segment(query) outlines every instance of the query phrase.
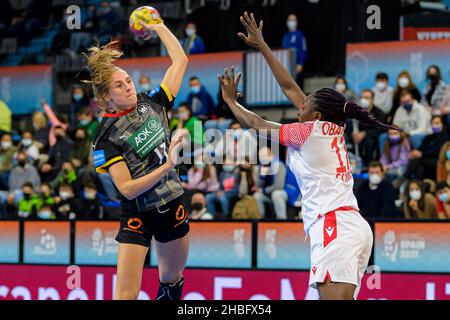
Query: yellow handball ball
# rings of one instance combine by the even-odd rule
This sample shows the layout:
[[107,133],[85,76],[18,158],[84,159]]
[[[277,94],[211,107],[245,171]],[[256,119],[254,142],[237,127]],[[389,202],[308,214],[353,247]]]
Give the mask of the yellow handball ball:
[[[163,22],[159,13],[155,8],[148,6],[141,6],[134,10],[131,14],[129,20],[129,25],[130,29],[136,36],[141,37],[145,37],[150,33],[145,30],[141,24],[141,21],[147,24],[155,24]],[[157,34],[151,31],[152,37]]]

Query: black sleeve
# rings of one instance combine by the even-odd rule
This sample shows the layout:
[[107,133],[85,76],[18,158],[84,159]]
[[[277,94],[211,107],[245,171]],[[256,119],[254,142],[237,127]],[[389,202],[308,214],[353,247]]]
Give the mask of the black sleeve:
[[168,110],[169,110],[174,106],[174,102],[175,98],[172,95],[168,89],[164,84],[165,83],[161,83],[160,85],[151,91],[147,92],[146,93],[146,94],[150,99],[163,106]]
[[124,160],[122,154],[116,145],[112,141],[106,138],[97,142],[94,148],[93,154],[94,158],[94,165],[97,173],[107,173],[108,169],[111,165]]
[[389,181],[386,180],[382,183],[384,183],[382,197],[383,195],[383,203],[382,210],[380,214],[380,216],[385,216],[392,217],[396,216],[396,212],[397,210],[395,206],[395,196],[394,198],[395,191],[392,185]]

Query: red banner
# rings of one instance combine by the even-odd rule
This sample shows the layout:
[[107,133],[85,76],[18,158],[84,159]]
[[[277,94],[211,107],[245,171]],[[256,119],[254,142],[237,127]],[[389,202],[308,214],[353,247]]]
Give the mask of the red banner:
[[403,30],[403,36],[402,40],[408,41],[421,40],[443,40],[450,39],[450,27],[405,27]]
[[[82,267],[14,265],[0,265],[0,300],[7,299],[47,300],[45,299],[64,300],[88,299],[108,300],[112,299],[116,276],[114,267]],[[317,299],[317,292],[307,287],[309,274],[305,272],[225,270],[189,269],[184,272],[185,280],[183,299],[200,300],[204,299],[209,300],[247,300],[251,299],[258,300],[268,299],[275,300],[292,300]],[[358,300],[374,299],[411,300],[415,299],[426,300],[450,300],[450,275],[396,274],[373,274],[364,276]],[[157,270],[153,268],[145,268],[143,275],[142,288],[139,299],[153,299],[157,290]]]

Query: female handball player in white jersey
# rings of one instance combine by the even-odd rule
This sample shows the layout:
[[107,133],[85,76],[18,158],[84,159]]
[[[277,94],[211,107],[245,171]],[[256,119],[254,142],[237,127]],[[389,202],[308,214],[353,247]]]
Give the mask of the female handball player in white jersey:
[[247,44],[260,50],[285,94],[298,109],[298,123],[283,125],[265,120],[256,114],[246,109],[237,102],[237,87],[240,74],[235,77],[233,66],[229,77],[227,69],[219,78],[224,99],[242,125],[259,130],[259,134],[267,134],[273,140],[277,140],[283,145],[288,147],[287,164],[294,173],[302,193],[302,213],[305,230],[310,239],[311,249],[311,265],[309,286],[318,289],[320,299],[347,300],[356,299],[364,272],[367,267],[373,243],[373,235],[368,223],[359,213],[357,201],[353,193],[353,181],[344,138],[344,125],[347,119],[356,119],[373,126],[386,129],[391,127],[379,122],[354,102],[346,101],[345,96],[333,89],[326,88],[318,90],[306,97],[289,73],[276,58],[264,40],[262,34],[262,20],[258,26],[253,15],[248,15],[246,11],[241,19],[248,35],[238,34]]

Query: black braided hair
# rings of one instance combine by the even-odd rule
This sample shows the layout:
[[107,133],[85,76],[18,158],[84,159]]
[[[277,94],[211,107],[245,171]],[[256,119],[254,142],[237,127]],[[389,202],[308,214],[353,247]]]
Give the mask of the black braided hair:
[[[397,127],[383,123],[378,120],[363,108],[353,101],[348,101],[344,95],[336,90],[331,88],[323,88],[316,91],[311,95],[315,106],[315,110],[322,113],[323,117],[322,120],[334,123],[340,126],[344,125],[347,119],[355,119],[366,125],[382,129],[391,129],[399,131],[403,131]],[[345,111],[343,110],[345,105]]]

